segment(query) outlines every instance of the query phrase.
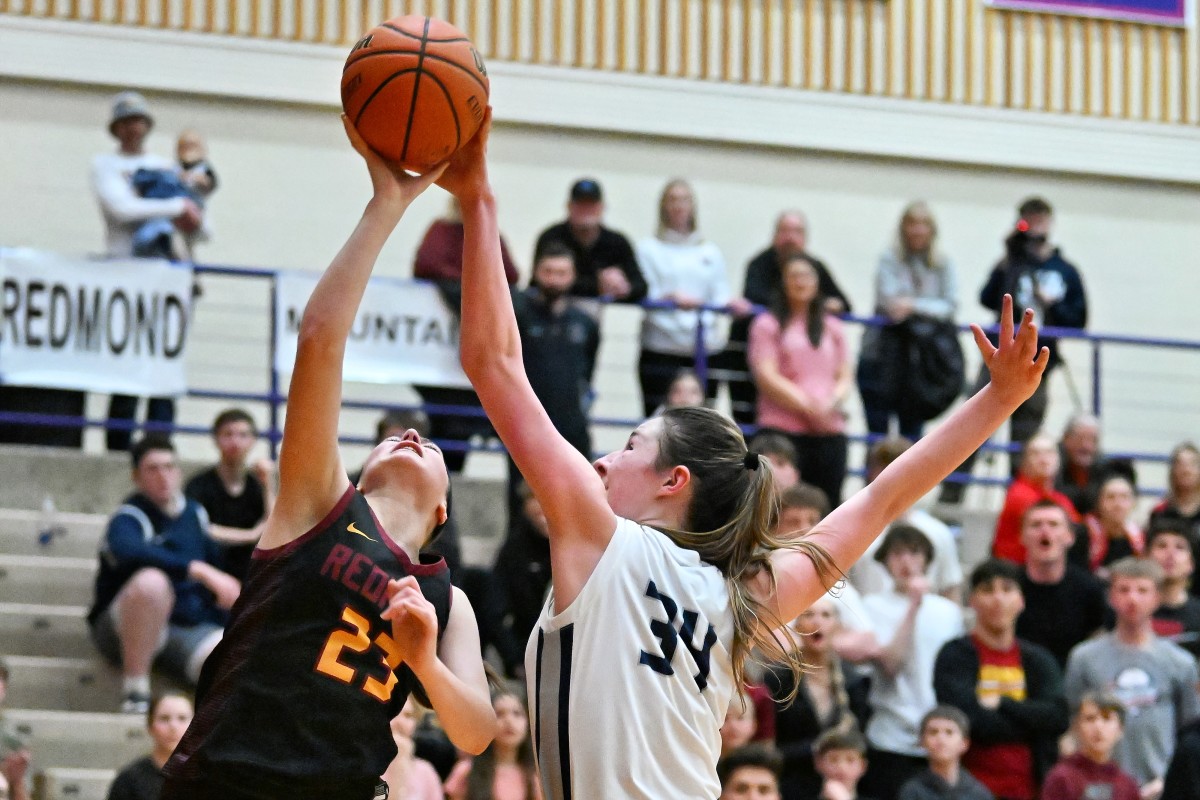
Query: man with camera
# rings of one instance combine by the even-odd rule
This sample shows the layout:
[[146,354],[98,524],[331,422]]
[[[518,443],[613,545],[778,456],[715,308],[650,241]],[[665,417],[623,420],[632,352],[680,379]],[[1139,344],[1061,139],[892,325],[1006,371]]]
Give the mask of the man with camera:
[[[1012,294],[1014,309],[1033,308],[1038,327],[1085,328],[1087,319],[1087,303],[1085,289],[1078,269],[1064,258],[1058,248],[1050,242],[1054,211],[1043,198],[1035,196],[1023,201],[1018,208],[1018,220],[1005,241],[1006,253],[993,269],[980,293],[980,304],[1000,314],[1003,295]],[[1022,445],[1040,429],[1046,413],[1048,397],[1048,381],[1044,378],[1033,395],[1011,415],[1010,442]],[[966,483],[949,481],[944,484],[940,497],[941,502],[959,503]],[[1055,338],[1039,336],[1039,343],[1047,346],[1050,352],[1049,371],[1062,362]],[[983,368],[971,393],[978,392],[989,380],[987,370]],[[970,473],[976,456],[974,454],[959,467],[958,473]]]

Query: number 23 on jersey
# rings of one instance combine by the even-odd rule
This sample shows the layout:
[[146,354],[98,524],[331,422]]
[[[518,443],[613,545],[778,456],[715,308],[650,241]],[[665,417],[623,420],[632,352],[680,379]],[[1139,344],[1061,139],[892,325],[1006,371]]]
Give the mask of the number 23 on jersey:
[[379,665],[386,671],[386,678],[383,682],[368,673],[359,688],[364,692],[382,702],[388,702],[398,681],[394,671],[403,661],[394,641],[388,633],[382,632],[370,637],[370,621],[348,606],[343,609],[341,620],[349,625],[350,629],[338,628],[331,632],[323,648],[315,668],[317,672],[327,675],[345,684],[352,685],[357,684],[359,671],[344,662],[344,651],[355,653],[377,652]]

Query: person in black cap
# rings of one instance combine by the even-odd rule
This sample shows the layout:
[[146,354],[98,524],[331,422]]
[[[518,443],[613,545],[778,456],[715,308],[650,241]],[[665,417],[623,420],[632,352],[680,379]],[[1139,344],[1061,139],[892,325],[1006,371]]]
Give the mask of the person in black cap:
[[534,262],[539,260],[550,243],[558,242],[570,249],[574,255],[576,279],[570,294],[577,297],[597,298],[604,297],[620,302],[637,303],[646,296],[647,288],[629,240],[622,234],[603,226],[604,202],[600,184],[592,178],[583,178],[572,184],[567,205],[567,219],[544,230],[539,236],[535,247]]

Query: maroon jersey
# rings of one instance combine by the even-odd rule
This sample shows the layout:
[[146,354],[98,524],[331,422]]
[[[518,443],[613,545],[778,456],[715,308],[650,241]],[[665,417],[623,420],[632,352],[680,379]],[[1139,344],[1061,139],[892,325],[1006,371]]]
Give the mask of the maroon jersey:
[[414,564],[380,527],[364,496],[351,486],[323,521],[295,541],[275,549],[257,549],[223,640],[204,666],[198,685],[195,718],[164,770],[169,778],[187,781],[200,778],[253,776],[279,790],[347,781],[372,781],[382,774],[397,752],[388,726],[418,682],[396,652],[389,623],[378,616],[387,604],[387,581],[413,575],[436,612],[439,638],[448,623],[451,600],[449,574],[442,559]]

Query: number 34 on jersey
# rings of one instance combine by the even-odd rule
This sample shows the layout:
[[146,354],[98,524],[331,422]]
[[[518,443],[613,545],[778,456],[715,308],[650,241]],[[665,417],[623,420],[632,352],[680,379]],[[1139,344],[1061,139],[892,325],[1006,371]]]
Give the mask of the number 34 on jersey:
[[652,617],[649,622],[650,631],[659,641],[658,653],[641,651],[639,663],[662,675],[669,676],[674,674],[673,660],[681,641],[696,663],[698,672],[692,676],[701,693],[707,686],[710,669],[710,652],[717,639],[714,627],[709,623],[699,645],[695,643],[697,630],[701,622],[699,613],[684,608],[677,628],[676,618],[680,616],[680,606],[676,600],[658,589],[654,581],[650,579],[644,596],[656,604],[655,612],[665,614],[666,620]]

